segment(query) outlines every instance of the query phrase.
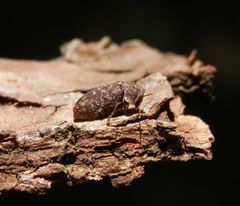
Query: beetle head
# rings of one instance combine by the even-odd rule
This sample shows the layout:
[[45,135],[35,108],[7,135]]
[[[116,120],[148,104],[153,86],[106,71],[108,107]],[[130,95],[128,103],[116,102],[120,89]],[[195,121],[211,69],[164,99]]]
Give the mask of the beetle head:
[[145,90],[143,88],[136,84],[132,83],[128,83],[124,84],[124,101],[131,105],[134,105],[135,107],[139,107],[138,106],[141,102],[143,98]]

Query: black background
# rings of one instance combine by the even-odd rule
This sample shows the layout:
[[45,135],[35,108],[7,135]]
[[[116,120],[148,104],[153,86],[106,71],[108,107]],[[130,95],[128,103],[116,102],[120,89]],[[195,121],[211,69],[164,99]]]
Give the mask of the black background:
[[235,3],[227,2],[210,5],[209,3],[195,1],[184,5],[177,3],[150,1],[141,1],[81,2],[75,3],[68,1],[63,2],[57,1],[52,1],[46,4],[34,2],[24,4],[22,0],[6,4],[1,3],[0,10],[0,57],[27,59],[49,59],[59,56],[58,46],[63,42],[78,37],[88,41],[98,40],[105,35],[111,36],[114,41],[120,43],[125,40],[137,38],[141,39],[150,45],[164,51],[171,51],[182,54],[188,54],[195,47],[199,52],[199,57],[207,63],[217,66],[218,70],[216,76],[214,93],[217,99],[213,102],[202,95],[195,95],[184,100],[188,105],[186,113],[200,116],[203,120],[209,124],[216,139],[213,149],[214,157],[213,161],[194,161],[185,163],[173,162],[163,162],[155,164],[149,164],[143,177],[134,181],[132,185],[127,187],[113,188],[108,180],[100,182],[88,182],[72,188],[61,186],[44,196],[33,196],[17,193],[5,195],[0,200],[0,205],[14,205],[18,204],[33,205],[90,205],[94,204],[105,205],[224,205],[233,204],[238,198],[240,171],[239,151],[240,143],[238,120],[239,114],[239,94],[240,28],[240,7]]

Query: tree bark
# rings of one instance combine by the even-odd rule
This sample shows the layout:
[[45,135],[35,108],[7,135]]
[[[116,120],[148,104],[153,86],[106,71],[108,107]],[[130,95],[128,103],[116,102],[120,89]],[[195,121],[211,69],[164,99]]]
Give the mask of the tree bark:
[[[144,165],[149,162],[155,162],[163,160],[184,161],[198,159],[210,160],[212,158],[211,147],[214,138],[208,126],[200,118],[183,114],[184,106],[179,95],[192,92],[197,89],[209,88],[215,68],[209,65],[205,66],[200,60],[196,60],[195,51],[188,57],[178,55],[171,53],[162,53],[137,40],[129,41],[119,45],[111,42],[109,38],[105,37],[98,42],[86,43],[78,38],[61,46],[62,56],[56,59],[45,61],[20,60],[0,59],[0,193],[8,191],[26,191],[30,193],[42,193],[53,187],[55,182],[66,182],[70,185],[90,180],[100,180],[105,177],[109,178],[114,186],[130,184],[133,179],[143,176],[144,170]],[[72,109],[77,100],[89,89],[116,81],[135,81],[145,89],[145,95],[139,107],[142,113],[130,113],[111,118],[111,124],[107,126],[107,119],[74,123]]]

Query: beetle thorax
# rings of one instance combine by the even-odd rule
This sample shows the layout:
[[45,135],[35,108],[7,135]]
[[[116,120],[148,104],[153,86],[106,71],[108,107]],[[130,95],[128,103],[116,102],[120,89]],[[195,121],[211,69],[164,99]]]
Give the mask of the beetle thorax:
[[136,106],[138,106],[142,99],[144,94],[144,89],[139,86],[135,84],[124,84],[124,101],[131,105]]

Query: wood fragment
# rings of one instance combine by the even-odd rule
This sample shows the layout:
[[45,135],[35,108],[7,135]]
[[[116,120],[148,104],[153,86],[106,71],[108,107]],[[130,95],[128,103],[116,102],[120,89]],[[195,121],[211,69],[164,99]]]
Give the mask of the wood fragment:
[[[164,160],[183,161],[198,159],[210,160],[212,157],[211,148],[214,138],[208,126],[200,118],[184,114],[184,106],[179,96],[174,91],[184,85],[184,88],[200,87],[199,83],[193,79],[203,79],[203,75],[211,75],[215,70],[213,66],[204,66],[197,60],[190,66],[186,57],[173,54],[165,54],[149,47],[140,41],[129,41],[120,45],[112,43],[109,38],[104,38],[98,42],[86,43],[78,39],[66,44],[62,48],[62,57],[48,61],[39,61],[0,59],[0,193],[11,191],[23,191],[31,193],[41,193],[46,192],[58,182],[66,183],[72,185],[91,180],[99,181],[105,177],[109,177],[113,186],[126,185],[144,174],[144,166],[149,162],[156,162]],[[135,81],[144,88],[145,94],[139,108],[143,113],[132,113],[116,115],[111,120],[111,126],[107,125],[107,118],[91,121],[73,122],[73,107],[84,92],[94,87],[117,81]],[[182,75],[189,79],[193,83],[187,83],[182,79]],[[180,79],[179,83],[174,82],[176,78]]]

